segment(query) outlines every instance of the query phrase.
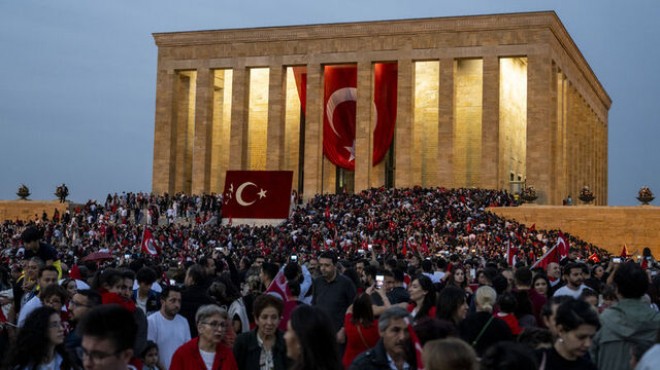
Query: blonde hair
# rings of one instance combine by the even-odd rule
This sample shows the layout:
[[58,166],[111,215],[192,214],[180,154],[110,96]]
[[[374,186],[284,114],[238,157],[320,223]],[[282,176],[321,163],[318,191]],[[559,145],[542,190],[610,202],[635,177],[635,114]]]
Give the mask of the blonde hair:
[[488,312],[492,312],[494,304],[496,303],[497,295],[496,291],[492,287],[488,286],[483,286],[478,288],[475,295],[476,303],[478,307],[481,311]]
[[425,370],[479,370],[479,365],[476,353],[472,347],[462,340],[457,338],[447,338],[445,339],[438,339],[429,341],[424,345],[422,356]]

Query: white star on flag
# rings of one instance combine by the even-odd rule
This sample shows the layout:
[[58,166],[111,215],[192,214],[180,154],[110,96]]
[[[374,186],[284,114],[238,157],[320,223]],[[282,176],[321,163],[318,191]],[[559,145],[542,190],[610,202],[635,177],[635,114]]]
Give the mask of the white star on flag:
[[261,199],[266,197],[266,193],[267,191],[263,189],[262,188],[260,192],[258,192],[258,195],[260,199]]
[[349,162],[352,161],[354,161],[355,157],[355,140],[353,140],[353,145],[349,147],[350,146],[345,146],[344,148],[350,153]]

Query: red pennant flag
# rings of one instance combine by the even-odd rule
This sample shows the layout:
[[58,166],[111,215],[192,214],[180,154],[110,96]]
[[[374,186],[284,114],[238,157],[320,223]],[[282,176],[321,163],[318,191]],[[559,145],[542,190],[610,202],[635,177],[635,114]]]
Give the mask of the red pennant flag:
[[589,260],[593,261],[595,263],[599,263],[601,262],[599,256],[595,252],[589,256],[588,259]]
[[349,170],[354,170],[355,162],[356,103],[357,99],[357,65],[340,65],[338,66],[325,66],[324,72],[325,82],[324,105],[323,150],[325,156],[336,166]]
[[227,171],[224,193],[224,203],[222,209],[223,217],[243,224],[247,220],[284,220],[289,216],[293,171]]
[[141,247],[142,252],[148,255],[154,256],[158,255],[158,251],[155,245],[154,239],[152,234],[150,230],[146,227],[145,227],[142,240]]
[[624,243],[624,245],[621,252],[620,257],[625,258],[629,257],[629,253],[628,251],[627,244]]

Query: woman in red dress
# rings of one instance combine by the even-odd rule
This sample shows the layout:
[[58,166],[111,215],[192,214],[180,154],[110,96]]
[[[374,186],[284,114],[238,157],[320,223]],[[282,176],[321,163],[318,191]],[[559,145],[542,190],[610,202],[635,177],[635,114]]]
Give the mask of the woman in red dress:
[[352,305],[348,307],[345,317],[344,324],[346,339],[346,346],[342,363],[347,369],[357,355],[375,346],[380,337],[378,329],[378,320],[375,319],[372,308],[372,302],[369,294],[363,293],[358,296]]

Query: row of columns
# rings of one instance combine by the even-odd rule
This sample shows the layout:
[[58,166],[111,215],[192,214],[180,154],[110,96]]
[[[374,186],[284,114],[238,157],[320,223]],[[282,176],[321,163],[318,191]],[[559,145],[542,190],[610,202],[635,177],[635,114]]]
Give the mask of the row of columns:
[[[191,171],[186,170],[180,149],[184,133],[176,124],[186,107],[177,97],[186,93],[178,82],[178,73],[173,70],[160,70],[157,77],[158,93],[156,104],[156,119],[153,188],[156,193],[187,191],[194,193],[211,192],[212,174],[226,170],[248,169],[248,150],[247,146],[249,71],[239,60],[232,68],[231,124],[227,168],[211,171],[212,158],[214,69],[196,68],[195,102],[194,127]],[[572,95],[559,90],[564,84],[558,81],[557,72],[549,53],[543,52],[528,55],[526,180],[542,192],[540,202],[559,204],[567,189],[561,183],[571,183],[567,188],[573,188],[576,180],[575,173],[585,173],[578,178],[606,184],[606,167],[582,168],[583,159],[595,152],[595,158],[606,158],[606,129],[597,129],[599,122],[586,119],[583,113],[563,115],[559,105],[567,104]],[[508,188],[509,174],[501,156],[499,119],[500,68],[498,55],[483,56],[483,102],[479,186],[487,188]],[[419,157],[415,156],[414,127],[414,63],[412,59],[398,59],[398,87],[395,149],[395,187],[409,187],[423,183]],[[330,171],[324,163],[322,152],[323,114],[323,64],[307,64],[307,97],[304,140],[304,194],[307,198],[324,191],[324,180]],[[372,167],[373,129],[372,124],[373,60],[358,60],[358,92],[356,130],[355,191],[384,184],[383,167]],[[436,170],[431,177],[434,186],[456,187],[465,185],[454,181],[454,95],[454,77],[455,59],[442,57],[439,62],[437,153]],[[286,68],[277,57],[273,57],[270,64],[266,170],[285,170],[285,110]],[[598,133],[592,137],[583,133],[573,137],[593,138],[586,147],[572,139],[576,126]],[[186,179],[190,179],[190,187],[186,187]]]

